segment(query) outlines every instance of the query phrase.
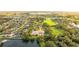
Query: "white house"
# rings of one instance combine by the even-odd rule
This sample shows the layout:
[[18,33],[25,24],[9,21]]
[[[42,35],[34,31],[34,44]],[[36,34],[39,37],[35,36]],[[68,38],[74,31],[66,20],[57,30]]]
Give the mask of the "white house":
[[33,30],[31,34],[32,35],[44,35],[45,32],[42,30],[35,31]]
[[70,25],[74,27],[79,28],[79,25],[74,23],[70,23]]

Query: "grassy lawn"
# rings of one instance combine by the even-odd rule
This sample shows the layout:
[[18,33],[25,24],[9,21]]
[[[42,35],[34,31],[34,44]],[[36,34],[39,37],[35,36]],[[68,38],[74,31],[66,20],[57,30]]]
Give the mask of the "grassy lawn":
[[51,30],[52,35],[56,36],[63,35],[64,34],[64,30],[58,29],[57,29],[54,27],[52,27]]
[[50,26],[57,25],[57,23],[53,20],[50,19],[52,18],[46,18],[46,20],[44,20],[44,24],[45,23]]

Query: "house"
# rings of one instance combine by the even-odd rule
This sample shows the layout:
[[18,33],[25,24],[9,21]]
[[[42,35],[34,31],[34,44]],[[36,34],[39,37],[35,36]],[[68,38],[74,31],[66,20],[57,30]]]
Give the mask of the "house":
[[31,34],[32,35],[40,35],[38,36],[44,35],[45,32],[42,30],[35,31],[33,30]]
[[77,28],[79,28],[79,25],[74,23],[70,23],[71,26]]

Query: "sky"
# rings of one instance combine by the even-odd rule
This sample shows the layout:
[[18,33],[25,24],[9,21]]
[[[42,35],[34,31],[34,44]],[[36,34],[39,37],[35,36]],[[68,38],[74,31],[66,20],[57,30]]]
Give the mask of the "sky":
[[79,1],[77,0],[0,0],[0,11],[79,11],[79,6],[78,8],[79,4]]

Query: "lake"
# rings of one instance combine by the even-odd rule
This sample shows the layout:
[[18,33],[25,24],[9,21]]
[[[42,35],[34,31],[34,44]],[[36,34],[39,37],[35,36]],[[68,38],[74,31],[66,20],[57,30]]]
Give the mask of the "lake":
[[13,40],[8,40],[1,45],[3,47],[39,47],[39,45],[36,40],[32,41],[28,41],[26,42],[20,39],[15,39]]

